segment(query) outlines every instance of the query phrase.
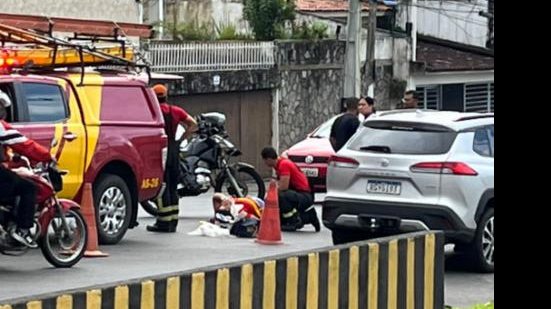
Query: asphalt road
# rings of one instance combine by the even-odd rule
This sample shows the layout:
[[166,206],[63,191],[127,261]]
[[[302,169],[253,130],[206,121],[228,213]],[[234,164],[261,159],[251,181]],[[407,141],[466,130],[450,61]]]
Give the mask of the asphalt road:
[[[140,226],[129,231],[121,243],[115,246],[101,246],[102,250],[110,254],[107,258],[84,259],[72,269],[56,269],[50,266],[38,249],[21,257],[0,256],[0,304],[18,298],[70,289],[81,288],[111,283],[136,278],[165,274],[219,264],[317,248],[331,246],[331,232],[324,227],[320,233],[315,233],[311,226],[307,226],[303,231],[294,233],[283,233],[284,246],[262,246],[249,239],[225,238],[214,238],[186,235],[197,227],[199,221],[208,218],[211,213],[210,194],[202,196],[182,199],[180,204],[181,216],[177,234],[159,234],[147,232],[145,226],[153,222],[152,218],[140,209]],[[493,299],[494,283],[494,274],[472,274],[458,262],[456,256],[448,254],[446,261],[445,294],[446,304],[461,307],[466,307],[473,304],[486,302]]]

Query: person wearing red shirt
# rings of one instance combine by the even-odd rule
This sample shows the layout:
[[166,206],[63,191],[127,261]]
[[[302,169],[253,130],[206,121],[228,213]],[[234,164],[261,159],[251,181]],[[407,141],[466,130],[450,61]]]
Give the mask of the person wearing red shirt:
[[13,199],[19,196],[15,220],[16,226],[9,231],[12,238],[24,245],[31,248],[36,248],[38,245],[30,234],[29,229],[33,226],[36,200],[37,188],[33,182],[18,175],[9,169],[7,164],[9,161],[8,148],[14,152],[27,157],[34,162],[49,162],[53,160],[48,150],[43,147],[34,141],[29,139],[23,135],[4,120],[7,115],[7,108],[11,106],[11,99],[6,93],[0,90],[0,199]]
[[[176,228],[178,223],[179,205],[179,198],[177,192],[177,187],[179,175],[179,146],[183,140],[192,135],[197,129],[197,122],[183,109],[177,106],[171,105],[167,103],[168,92],[167,88],[161,84],[157,84],[152,88],[159,102],[164,117],[165,125],[165,130],[168,137],[168,151],[164,177],[166,188],[161,199],[157,202],[158,210],[158,216],[155,224],[147,226],[147,231],[158,232],[165,232],[169,233],[176,232]],[[181,122],[185,128],[185,132],[179,140],[176,140],[176,134],[178,126]]]
[[267,166],[273,168],[276,172],[278,180],[278,195],[282,230],[291,231],[302,228],[306,224],[312,224],[318,233],[321,228],[320,223],[315,209],[313,205],[314,201],[312,192],[307,178],[295,163],[286,158],[280,157],[273,147],[265,147],[261,153],[262,159]]

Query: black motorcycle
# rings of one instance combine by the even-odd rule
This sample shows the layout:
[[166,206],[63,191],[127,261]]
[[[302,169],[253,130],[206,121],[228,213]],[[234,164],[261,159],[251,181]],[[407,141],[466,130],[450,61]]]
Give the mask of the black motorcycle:
[[[178,193],[179,197],[196,196],[206,192],[213,187],[216,192],[225,192],[230,195],[240,197],[250,195],[265,198],[265,186],[264,181],[252,165],[242,162],[232,162],[232,158],[240,156],[241,152],[229,139],[225,126],[226,118],[224,114],[215,112],[197,115],[198,130],[190,142],[180,147],[180,180],[178,186]],[[141,203],[142,207],[151,215],[157,215],[158,208],[154,199]]]

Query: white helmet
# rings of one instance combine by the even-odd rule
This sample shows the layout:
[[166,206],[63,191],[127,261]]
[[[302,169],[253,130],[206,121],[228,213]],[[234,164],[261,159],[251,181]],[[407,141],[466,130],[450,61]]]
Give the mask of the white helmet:
[[7,107],[11,106],[12,103],[10,97],[4,92],[0,90],[0,104],[7,108]]
[[263,209],[265,207],[265,203],[261,198],[255,197],[251,197],[255,202],[258,206],[259,208]]

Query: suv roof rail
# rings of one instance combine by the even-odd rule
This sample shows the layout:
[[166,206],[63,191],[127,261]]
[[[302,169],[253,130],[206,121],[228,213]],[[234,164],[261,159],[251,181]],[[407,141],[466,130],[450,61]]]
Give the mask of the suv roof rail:
[[455,122],[465,121],[470,120],[486,118],[492,118],[494,117],[494,113],[483,113],[485,114],[473,115],[467,116],[456,119]]
[[391,115],[405,113],[425,112],[433,112],[436,110],[426,109],[418,109],[412,108],[410,109],[402,109],[392,110],[382,111],[378,112],[379,116]]

